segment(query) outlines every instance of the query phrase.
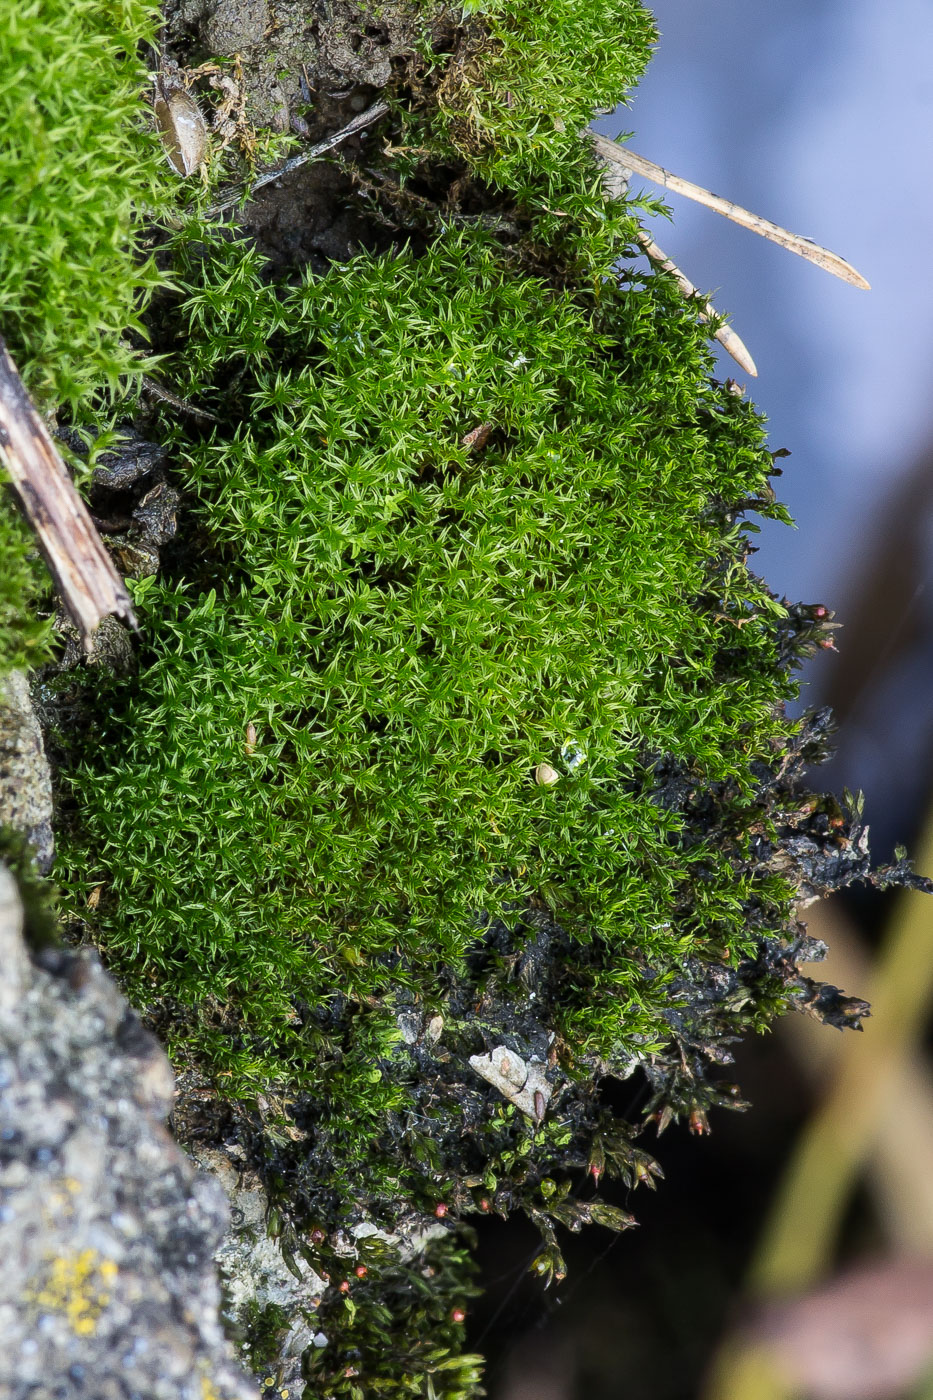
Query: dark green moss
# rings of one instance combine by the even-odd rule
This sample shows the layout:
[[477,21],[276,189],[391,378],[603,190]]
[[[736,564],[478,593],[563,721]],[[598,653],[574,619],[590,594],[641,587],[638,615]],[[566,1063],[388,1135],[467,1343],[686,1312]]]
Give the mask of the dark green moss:
[[471,1298],[476,1295],[475,1269],[464,1241],[454,1238],[430,1240],[415,1257],[406,1262],[371,1237],[362,1257],[368,1261],[342,1277],[339,1258],[332,1259],[332,1286],[315,1318],[324,1345],[311,1347],[305,1360],[309,1394],[361,1400],[380,1394],[417,1397],[434,1396],[438,1400],[469,1400],[479,1392],[481,1357],[463,1352],[465,1318]]
[[290,1325],[289,1315],[285,1309],[273,1302],[262,1306],[253,1299],[245,1308],[241,1346],[246,1361],[252,1371],[258,1374],[274,1363],[278,1356],[282,1337]]

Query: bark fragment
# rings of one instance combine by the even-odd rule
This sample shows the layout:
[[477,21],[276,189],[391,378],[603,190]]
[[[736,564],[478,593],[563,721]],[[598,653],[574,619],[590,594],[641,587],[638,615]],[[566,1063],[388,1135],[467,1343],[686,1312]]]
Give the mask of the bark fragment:
[[120,579],[40,415],[31,402],[16,367],[0,335],[0,455],[45,558],[65,606],[82,635],[85,648],[90,652],[92,635],[103,618],[111,613],[123,617],[135,628],[137,624],[129,594]]

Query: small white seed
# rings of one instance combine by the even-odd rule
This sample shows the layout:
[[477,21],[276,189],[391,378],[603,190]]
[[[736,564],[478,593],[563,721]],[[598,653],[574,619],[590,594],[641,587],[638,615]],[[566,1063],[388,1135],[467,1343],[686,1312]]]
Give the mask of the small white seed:
[[207,125],[197,102],[182,87],[171,87],[159,82],[153,106],[161,137],[169,162],[179,175],[188,176],[196,172],[204,161],[207,149]]
[[535,780],[540,785],[550,786],[556,784],[559,780],[560,776],[555,769],[545,762],[540,762],[535,769]]

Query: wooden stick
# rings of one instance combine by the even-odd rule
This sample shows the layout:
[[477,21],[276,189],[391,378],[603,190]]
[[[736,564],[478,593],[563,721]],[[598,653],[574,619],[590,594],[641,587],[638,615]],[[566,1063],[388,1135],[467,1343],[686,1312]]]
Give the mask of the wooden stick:
[[[640,230],[636,237],[645,254],[650,260],[675,277],[686,296],[697,298],[700,308],[699,317],[702,322],[717,314],[714,307],[698,293],[696,288],[674,262],[670,260],[644,231]],[[727,325],[723,325],[713,333],[715,337],[746,373],[757,378],[758,372],[754,360],[741,338]]]
[[667,189],[692,199],[717,212],[747,229],[773,241],[856,287],[870,290],[870,284],[852,265],[833,252],[695,184],[682,178],[598,133],[591,133],[597,152],[603,158],[645,177]]
[[250,197],[260,188],[278,179],[337,146],[350,136],[379,119],[390,110],[387,102],[379,101],[354,118],[344,127],[288,160],[279,168],[264,173],[249,183],[230,188],[222,199],[208,207],[204,214],[206,218],[213,217],[236,204],[248,188]]
[[31,402],[14,363],[0,335],[0,458],[4,463],[56,583],[64,605],[82,635],[86,651],[91,652],[93,634],[103,617],[115,613],[137,627],[131,599],[101,540],[42,419]]

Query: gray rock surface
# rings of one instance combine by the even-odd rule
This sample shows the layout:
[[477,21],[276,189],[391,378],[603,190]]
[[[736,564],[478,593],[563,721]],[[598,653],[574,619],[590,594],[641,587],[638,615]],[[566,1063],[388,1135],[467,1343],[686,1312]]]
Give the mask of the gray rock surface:
[[0,826],[9,825],[26,837],[35,849],[38,866],[44,874],[50,869],[54,853],[52,826],[52,785],[40,728],[32,703],[26,673],[14,670],[0,677]]
[[187,1159],[164,1127],[175,1085],[167,1059],[153,1036],[144,1030],[91,950],[48,950],[31,957],[22,939],[20,907],[11,875],[0,865],[0,1260],[0,1394],[7,1400],[46,1400],[85,1396],[94,1400],[254,1400],[259,1391],[239,1368],[221,1325],[219,1288],[212,1256],[227,1226],[228,1208],[222,1187]]
[[274,1355],[268,1358],[260,1374],[265,1381],[275,1380],[274,1396],[284,1390],[297,1397],[305,1387],[301,1377],[302,1357],[318,1331],[314,1316],[328,1283],[315,1272],[299,1254],[293,1258],[290,1270],[276,1241],[268,1236],[266,1221],[269,1209],[269,1199],[256,1174],[243,1163],[243,1150],[232,1144],[224,1151],[204,1146],[189,1146],[189,1152],[200,1165],[221,1183],[230,1204],[231,1224],[215,1255],[223,1284],[225,1317],[242,1332],[248,1331],[249,1322],[270,1308],[279,1309],[285,1320],[275,1339]]

